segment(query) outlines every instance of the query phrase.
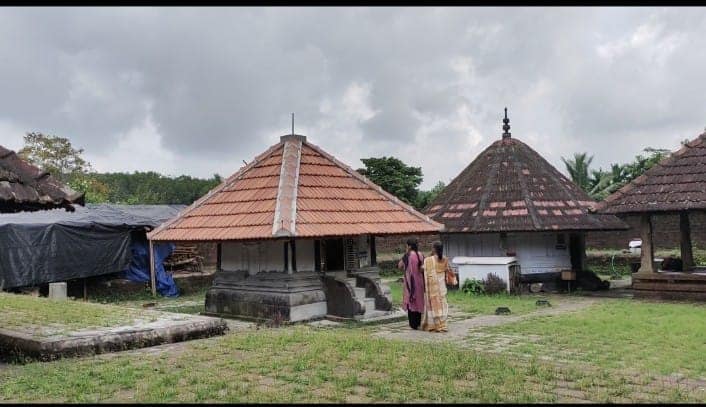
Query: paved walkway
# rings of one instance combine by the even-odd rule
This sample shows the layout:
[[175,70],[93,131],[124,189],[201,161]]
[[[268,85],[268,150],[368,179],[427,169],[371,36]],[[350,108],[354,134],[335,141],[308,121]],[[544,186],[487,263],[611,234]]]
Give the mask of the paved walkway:
[[520,315],[494,315],[472,316],[463,313],[450,305],[448,328],[449,332],[442,334],[411,330],[406,321],[393,324],[387,324],[379,327],[372,335],[390,339],[396,339],[418,341],[458,341],[467,338],[470,330],[478,328],[496,326],[515,322],[529,318],[540,316],[547,316],[558,315],[579,310],[586,308],[599,301],[593,298],[572,297],[554,304],[550,307],[543,308],[537,311]]

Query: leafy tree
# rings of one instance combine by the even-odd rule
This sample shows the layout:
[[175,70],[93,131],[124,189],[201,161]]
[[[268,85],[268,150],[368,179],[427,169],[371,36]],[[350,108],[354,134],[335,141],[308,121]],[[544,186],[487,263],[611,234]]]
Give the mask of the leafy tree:
[[414,207],[419,210],[426,208],[438,195],[446,186],[443,181],[439,181],[431,190],[427,191],[419,191],[417,198],[415,201]]
[[24,147],[17,152],[20,157],[50,173],[61,182],[67,183],[71,177],[75,175],[88,173],[91,169],[91,164],[82,158],[83,149],[77,149],[72,146],[70,141],[66,138],[38,133],[27,133],[24,137]]
[[360,159],[366,167],[356,170],[360,173],[365,176],[388,192],[394,195],[403,201],[411,205],[415,205],[419,192],[418,188],[422,181],[422,171],[420,167],[415,167],[409,166],[397,158],[385,156],[381,158],[368,158]]

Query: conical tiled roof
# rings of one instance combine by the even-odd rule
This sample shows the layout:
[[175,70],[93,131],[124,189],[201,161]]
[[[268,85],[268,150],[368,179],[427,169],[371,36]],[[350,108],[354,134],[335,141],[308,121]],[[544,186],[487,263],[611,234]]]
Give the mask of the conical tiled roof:
[[390,194],[318,147],[308,142],[302,135],[282,136],[280,143],[271,147],[188,208],[177,217],[162,225],[149,234],[149,239],[161,241],[218,241],[263,239],[281,237],[315,237],[369,234],[377,235],[423,233],[436,233],[443,227]]
[[447,186],[427,208],[424,212],[435,220],[444,224],[447,232],[502,232],[572,230],[604,230],[627,229],[627,225],[614,216],[591,213],[596,202],[531,148],[521,141],[511,137],[506,128],[502,140],[497,140],[487,148]]
[[84,205],[84,195],[59,182],[47,172],[42,170],[18,157],[15,152],[0,146],[0,212],[32,211],[56,208],[65,208],[69,210],[74,210],[72,204]]
[[598,207],[599,211],[612,214],[663,211],[677,211],[681,210],[706,209],[706,132],[685,145],[678,151],[665,158],[641,175],[605,199]]

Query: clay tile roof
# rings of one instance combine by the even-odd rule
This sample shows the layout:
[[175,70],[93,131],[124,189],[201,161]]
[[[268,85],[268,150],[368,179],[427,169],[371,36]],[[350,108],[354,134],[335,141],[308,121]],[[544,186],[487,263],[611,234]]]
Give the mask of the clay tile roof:
[[64,208],[70,211],[74,210],[72,204],[84,205],[84,195],[60,183],[50,174],[27,162],[18,157],[15,152],[0,146],[0,212],[32,211],[57,208]]
[[437,221],[444,223],[447,232],[507,232],[561,230],[609,230],[628,229],[627,225],[613,215],[604,215],[592,213],[596,202],[537,153],[523,142],[511,137],[506,129],[506,135],[489,146],[448,185],[426,209],[425,213]]
[[706,209],[706,132],[685,145],[679,150],[666,157],[643,174],[609,196],[599,205],[598,210],[603,213],[611,214]]
[[281,237],[317,237],[334,236],[438,233],[443,226],[412,208],[318,147],[310,143],[301,135],[282,136],[280,143],[274,145],[182,212],[175,218],[163,224],[148,235],[150,239],[158,241],[211,241],[267,239]]

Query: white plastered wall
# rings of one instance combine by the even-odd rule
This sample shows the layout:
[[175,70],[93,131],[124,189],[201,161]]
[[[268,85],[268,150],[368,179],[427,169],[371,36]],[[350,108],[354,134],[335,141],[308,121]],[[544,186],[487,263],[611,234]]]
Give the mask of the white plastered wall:
[[[493,233],[488,234],[449,234],[443,236],[445,251],[450,260],[457,256],[476,257],[504,257],[509,252],[515,252],[523,274],[557,272],[563,269],[571,269],[571,261],[569,247],[569,233],[527,233],[508,234],[504,248],[499,234]],[[564,234],[564,249],[557,248],[557,238],[559,234]]]

